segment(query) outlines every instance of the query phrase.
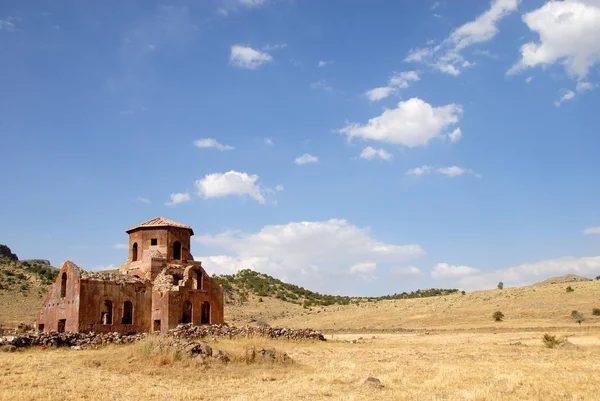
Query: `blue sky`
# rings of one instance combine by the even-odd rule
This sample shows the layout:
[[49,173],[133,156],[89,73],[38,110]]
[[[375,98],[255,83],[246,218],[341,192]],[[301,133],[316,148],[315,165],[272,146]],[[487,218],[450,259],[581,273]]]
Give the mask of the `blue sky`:
[[593,276],[600,274],[600,115],[599,111],[600,4],[597,0],[460,2],[247,0],[91,2],[6,1],[0,5],[0,126],[2,185],[0,196],[0,243],[6,243],[22,258],[49,258],[57,267],[69,258],[89,271],[117,266],[127,259],[125,228],[161,215],[192,226],[197,233],[191,250],[209,272],[228,273],[250,268],[326,293],[374,295],[431,287],[479,289],[532,283],[553,275],[572,273]]

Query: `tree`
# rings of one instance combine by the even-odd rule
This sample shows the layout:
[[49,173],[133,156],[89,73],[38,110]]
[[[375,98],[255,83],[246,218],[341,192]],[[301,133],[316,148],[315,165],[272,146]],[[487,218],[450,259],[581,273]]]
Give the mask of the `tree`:
[[502,290],[504,285],[503,282],[499,282],[497,286],[498,289]]
[[571,314],[572,319],[576,321],[581,327],[581,323],[585,320],[583,315],[581,312],[574,310],[573,310]]
[[504,315],[501,311],[497,311],[493,313],[492,317],[493,317],[495,321],[502,321],[504,317]]

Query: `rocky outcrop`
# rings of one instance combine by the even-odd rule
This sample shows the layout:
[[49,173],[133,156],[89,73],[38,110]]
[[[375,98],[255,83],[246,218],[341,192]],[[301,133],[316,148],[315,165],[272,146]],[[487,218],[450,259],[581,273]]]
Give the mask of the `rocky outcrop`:
[[180,325],[174,329],[168,331],[168,335],[178,338],[201,338],[209,336],[216,337],[226,337],[230,338],[239,337],[254,337],[283,338],[295,340],[303,340],[307,339],[325,341],[325,338],[321,332],[311,329],[296,329],[267,327],[245,326],[240,327],[225,325],[214,325],[196,326],[189,324],[184,325]]

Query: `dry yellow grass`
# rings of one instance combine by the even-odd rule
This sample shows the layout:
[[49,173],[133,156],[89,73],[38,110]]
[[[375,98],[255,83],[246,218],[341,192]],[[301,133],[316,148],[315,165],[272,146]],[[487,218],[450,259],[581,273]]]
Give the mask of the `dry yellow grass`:
[[[284,367],[278,363],[247,364],[236,362],[225,365],[215,361],[207,365],[197,365],[187,360],[162,362],[144,359],[136,349],[140,345],[114,346],[94,351],[50,350],[29,350],[0,356],[0,400],[138,400],[272,400],[277,399],[310,400],[369,400],[374,399],[407,400],[497,400],[550,399],[573,400],[596,399],[600,389],[597,378],[600,373],[600,331],[593,330],[585,334],[570,335],[569,339],[575,346],[561,349],[544,349],[539,332],[486,334],[463,333],[362,335],[364,343],[355,344],[341,341],[355,339],[358,335],[334,335],[334,340],[325,342],[296,342],[277,340],[242,340],[213,343],[213,347],[240,353],[247,345],[271,346],[288,352],[295,362]],[[379,389],[362,384],[369,375],[381,379],[383,387]]]
[[[578,327],[571,317],[571,310],[577,310],[583,313],[586,319],[582,327],[600,327],[600,317],[592,315],[592,309],[600,306],[600,280],[565,284],[553,284],[472,292],[464,295],[458,293],[447,296],[393,301],[366,302],[359,305],[319,307],[308,310],[296,309],[283,315],[280,313],[271,315],[267,321],[273,326],[296,327],[311,327],[325,331],[407,329],[462,329],[485,328],[491,329],[516,328]],[[491,315],[496,311],[502,311],[505,317],[503,322],[495,322]],[[567,293],[565,289],[569,285],[576,291]]]

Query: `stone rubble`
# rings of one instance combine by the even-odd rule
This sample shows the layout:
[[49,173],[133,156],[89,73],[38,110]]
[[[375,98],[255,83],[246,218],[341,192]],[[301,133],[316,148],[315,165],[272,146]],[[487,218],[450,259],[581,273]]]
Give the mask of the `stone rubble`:
[[[228,360],[228,355],[216,356],[208,344],[195,343],[189,340],[207,337],[224,337],[228,338],[243,337],[252,337],[283,338],[295,340],[302,340],[307,339],[325,341],[325,337],[318,331],[311,329],[294,329],[246,326],[240,327],[225,325],[215,325],[195,326],[191,324],[182,324],[173,329],[168,331],[167,336],[180,340],[183,348],[194,354],[199,354],[216,357],[217,359]],[[137,342],[147,337],[147,333],[124,335],[116,332],[110,333],[97,333],[93,332],[83,333],[68,332],[64,333],[53,332],[41,333],[31,331],[24,334],[0,338],[0,346],[9,345],[19,348],[34,346],[66,346],[76,350],[78,349],[95,348],[102,345],[111,344],[129,344]],[[271,357],[270,352],[266,351],[264,356]]]

